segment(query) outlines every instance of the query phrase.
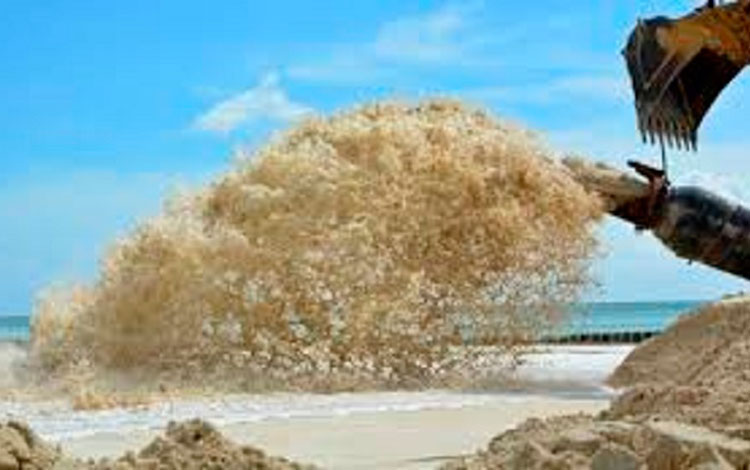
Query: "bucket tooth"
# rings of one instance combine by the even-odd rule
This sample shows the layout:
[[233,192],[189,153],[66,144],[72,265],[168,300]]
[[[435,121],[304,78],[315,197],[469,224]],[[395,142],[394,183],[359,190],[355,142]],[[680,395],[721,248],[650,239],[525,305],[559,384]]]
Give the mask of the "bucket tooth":
[[673,147],[673,132],[672,123],[668,121],[668,127],[666,130],[666,138],[668,146],[671,148]]

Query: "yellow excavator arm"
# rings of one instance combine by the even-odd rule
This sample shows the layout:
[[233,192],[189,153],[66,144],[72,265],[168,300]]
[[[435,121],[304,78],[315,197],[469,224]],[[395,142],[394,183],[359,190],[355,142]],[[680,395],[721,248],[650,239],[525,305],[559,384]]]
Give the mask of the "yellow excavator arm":
[[713,2],[677,20],[660,17],[639,21],[629,38],[624,53],[633,87],[639,128],[645,141],[660,142],[673,146],[696,149],[698,129],[704,117],[721,92],[750,61],[750,0],[741,0],[714,7]]

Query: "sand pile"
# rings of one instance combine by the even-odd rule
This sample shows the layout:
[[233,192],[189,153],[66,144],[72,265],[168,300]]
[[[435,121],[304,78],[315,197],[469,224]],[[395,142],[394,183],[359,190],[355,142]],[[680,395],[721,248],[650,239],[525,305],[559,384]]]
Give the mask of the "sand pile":
[[85,462],[65,457],[60,451],[44,443],[25,425],[16,423],[9,423],[0,427],[0,470],[178,470],[207,469],[212,468],[225,470],[315,470],[313,466],[298,464],[282,458],[266,456],[262,451],[248,446],[239,446],[226,439],[211,425],[198,419],[182,423],[170,423],[163,437],[157,438],[138,453],[128,453],[116,460],[103,459],[97,462],[91,461]]
[[227,384],[228,378],[244,389],[334,389],[379,386],[420,386],[459,371],[471,376],[476,357],[458,346],[490,344],[512,348],[548,328],[560,316],[560,306],[575,299],[588,282],[588,266],[594,247],[591,222],[600,216],[600,201],[584,192],[530,132],[454,102],[430,101],[415,105],[392,103],[367,106],[326,118],[312,119],[276,138],[200,192],[168,202],[161,217],[145,222],[109,251],[95,285],[45,297],[38,307],[31,336],[34,363],[47,374],[72,370],[123,371],[141,374],[141,384],[180,380],[191,386]]
[[682,318],[662,335],[635,349],[609,379],[610,384],[617,387],[628,387],[628,391],[612,403],[610,416],[615,417],[647,415],[678,419],[750,438],[750,326],[750,298],[736,298],[708,306]]
[[563,469],[586,468],[609,469],[717,469],[750,468],[750,318],[750,298],[737,298],[710,305],[682,318],[663,334],[637,347],[608,380],[613,386],[626,387],[626,391],[612,402],[610,409],[597,416],[581,416],[558,418],[547,421],[531,420],[514,430],[497,436],[486,450],[469,459],[448,465],[445,469],[460,470],[550,468]]
[[9,422],[0,426],[0,470],[38,470],[51,469],[61,457],[60,451],[44,442],[26,425],[18,422]]
[[725,355],[727,348],[750,337],[750,298],[737,297],[702,307],[691,313],[683,316],[661,335],[641,345],[633,351],[608,379],[608,384],[618,388],[647,383],[672,383],[684,385],[693,382],[697,376],[732,365],[735,361]]
[[101,461],[89,467],[98,470],[145,470],[155,468],[167,470],[186,470],[211,468],[233,470],[257,469],[262,470],[315,470],[313,466],[298,464],[282,458],[266,456],[263,451],[247,446],[239,446],[226,439],[211,425],[200,420],[193,420],[182,423],[170,423],[164,436],[156,439],[136,454],[130,453],[114,461]]
[[540,470],[544,469],[565,470],[709,470],[726,470],[746,468],[750,465],[750,441],[714,432],[704,428],[673,421],[659,421],[653,420],[642,422],[614,421],[588,416],[568,416],[544,421],[535,419],[530,420],[513,430],[495,437],[486,449],[474,456],[444,465],[440,470]]

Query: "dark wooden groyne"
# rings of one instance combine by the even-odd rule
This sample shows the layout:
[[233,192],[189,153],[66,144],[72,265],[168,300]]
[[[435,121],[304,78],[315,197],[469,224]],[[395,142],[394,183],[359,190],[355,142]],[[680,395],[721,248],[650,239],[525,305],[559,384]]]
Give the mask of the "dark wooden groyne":
[[604,331],[600,332],[595,331],[570,333],[553,335],[549,335],[542,338],[541,342],[545,344],[571,344],[576,345],[580,344],[584,345],[589,344],[637,344],[659,335],[663,332],[656,330],[636,330],[634,331],[612,331],[608,332]]

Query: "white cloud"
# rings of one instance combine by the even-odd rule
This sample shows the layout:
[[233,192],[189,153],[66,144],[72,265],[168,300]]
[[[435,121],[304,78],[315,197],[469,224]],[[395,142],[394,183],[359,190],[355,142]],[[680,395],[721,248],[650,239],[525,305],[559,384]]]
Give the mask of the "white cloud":
[[320,82],[343,84],[374,82],[397,75],[395,66],[414,65],[456,65],[477,62],[474,48],[482,45],[486,39],[478,34],[476,14],[479,8],[479,2],[459,6],[449,5],[418,15],[406,16],[382,23],[373,38],[362,43],[336,46],[317,60],[296,64],[286,69],[286,74],[297,79]]
[[599,238],[606,251],[606,256],[598,261],[594,268],[595,274],[603,289],[599,294],[591,297],[613,301],[648,301],[716,299],[727,293],[747,290],[747,281],[698,263],[689,264],[686,260],[677,257],[650,233],[635,231],[632,226],[613,217],[608,217],[600,230]]
[[332,84],[359,84],[373,82],[382,82],[394,75],[394,71],[381,67],[366,51],[359,54],[352,50],[346,49],[339,49],[327,58],[313,63],[306,63],[290,66],[285,70],[285,74],[290,77],[302,81]]
[[312,112],[311,108],[292,101],[281,87],[277,73],[270,73],[263,76],[257,86],[238,94],[218,103],[195,120],[194,127],[200,130],[223,133],[228,133],[247,123],[262,119],[268,119],[285,122],[296,120]]
[[382,25],[374,42],[370,47],[377,58],[388,60],[419,62],[439,62],[459,57],[463,49],[461,34],[466,28],[469,21],[467,17],[469,10],[447,7],[421,16],[401,18]]
[[[444,70],[454,76],[458,74],[475,79],[476,83],[486,83],[488,78],[495,77],[495,83],[507,83],[507,78],[527,74],[539,77],[541,72],[552,72],[556,75],[574,70],[591,75],[614,75],[622,70],[619,54],[593,50],[579,45],[575,39],[550,43],[548,37],[566,37],[574,27],[569,14],[554,12],[541,23],[535,18],[516,18],[489,14],[481,1],[469,2],[451,2],[432,10],[415,15],[402,16],[380,24],[371,37],[357,43],[329,45],[317,55],[289,65],[285,70],[285,74],[295,79],[331,85],[354,85],[375,84],[392,86],[412,82],[424,83],[424,70]],[[586,87],[585,83],[562,83],[558,86]],[[612,78],[606,83],[601,81],[595,86],[607,86],[612,83]],[[581,25],[574,29],[586,31]]]
[[596,75],[571,75],[541,83],[479,88],[463,92],[463,96],[482,101],[498,101],[506,103],[523,104],[546,104],[577,101],[583,98],[609,102],[616,101],[630,101],[630,90],[627,78],[622,76]]
[[748,190],[748,184],[749,178],[742,174],[720,174],[712,172],[698,171],[693,170],[680,175],[679,179],[676,183],[683,185],[697,186],[712,192],[725,198],[732,202],[745,205],[750,204],[750,194]]

